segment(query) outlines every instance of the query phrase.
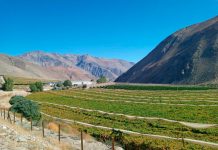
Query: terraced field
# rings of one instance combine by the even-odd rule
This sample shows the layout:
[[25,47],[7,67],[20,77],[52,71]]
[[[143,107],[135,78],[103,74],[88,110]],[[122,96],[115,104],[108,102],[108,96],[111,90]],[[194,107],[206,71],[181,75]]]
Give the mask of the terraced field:
[[[104,89],[94,89],[84,90],[74,89],[76,90],[56,91],[51,91],[39,93],[35,93],[28,96],[29,99],[39,102],[42,112],[56,117],[83,122],[89,124],[113,128],[126,130],[144,134],[150,134],[163,136],[167,136],[175,138],[187,138],[217,143],[218,139],[218,92],[217,90],[194,90],[186,91],[188,90],[176,91],[175,90],[159,91],[122,90]],[[90,129],[88,130],[94,134],[96,134],[94,129]],[[175,146],[181,144],[181,142],[175,142]],[[133,139],[128,136],[133,141],[138,138]]]

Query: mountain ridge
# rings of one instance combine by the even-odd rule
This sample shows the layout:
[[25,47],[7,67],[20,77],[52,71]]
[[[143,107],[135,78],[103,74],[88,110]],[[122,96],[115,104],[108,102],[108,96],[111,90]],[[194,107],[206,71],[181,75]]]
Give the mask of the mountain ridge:
[[191,84],[208,82],[216,80],[218,73],[218,16],[208,20],[201,23],[195,24],[177,31],[169,36],[165,39],[152,51],[145,57],[131,68],[125,73],[116,79],[116,82],[123,82],[146,83],[150,83],[173,84],[171,83],[180,84]]
[[[101,76],[106,76],[109,80],[113,81],[114,80],[120,75],[124,72],[128,70],[134,63],[119,59],[108,59],[96,57],[91,56],[87,54],[83,55],[73,54],[66,54],[50,53],[44,52],[40,50],[41,51],[34,51],[27,53],[24,54],[18,57],[24,60],[41,66],[47,69],[53,68],[53,69],[57,68],[67,70],[72,67],[76,70],[84,71],[85,72],[91,76],[93,76],[95,79],[100,77]],[[71,75],[69,75],[69,78],[71,78]]]

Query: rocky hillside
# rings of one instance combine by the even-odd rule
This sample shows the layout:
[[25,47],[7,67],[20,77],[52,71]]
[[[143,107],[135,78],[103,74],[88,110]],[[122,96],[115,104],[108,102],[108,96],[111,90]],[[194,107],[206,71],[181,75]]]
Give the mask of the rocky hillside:
[[119,82],[146,83],[171,83],[190,84],[212,82],[217,82],[218,76],[218,16],[204,22],[187,27],[176,32],[168,37],[163,41],[151,52],[143,59],[135,65],[128,71],[119,77],[116,81]]
[[95,78],[83,70],[78,70],[77,67],[70,67],[66,69],[56,67],[56,68],[51,67],[48,69],[42,67],[38,65],[28,62],[24,61],[23,59],[9,56],[5,55],[0,55],[0,74],[2,75],[6,75],[11,76],[28,78],[41,79],[45,79],[58,80],[65,79],[69,78],[69,73],[73,79],[87,79]]
[[39,65],[48,70],[64,70],[68,72],[67,74],[69,78],[72,78],[78,72],[84,72],[88,74],[94,78],[98,78],[101,76],[105,76],[109,79],[111,80],[115,80],[118,76],[125,72],[131,67],[135,64],[123,60],[113,59],[108,59],[93,57],[89,55],[71,55],[73,54],[64,55],[52,53],[47,53],[40,51],[36,51],[28,53],[27,53],[19,57],[26,61]]

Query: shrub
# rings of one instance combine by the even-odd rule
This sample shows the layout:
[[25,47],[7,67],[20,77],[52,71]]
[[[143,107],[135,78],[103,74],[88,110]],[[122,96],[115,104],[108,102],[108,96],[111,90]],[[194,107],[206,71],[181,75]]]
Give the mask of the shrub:
[[41,82],[36,82],[35,84],[37,88],[39,91],[43,91],[43,83]]
[[13,105],[22,101],[26,99],[22,96],[14,96],[10,99],[9,103],[12,105]]
[[101,77],[97,80],[97,83],[106,83],[107,81],[106,77],[103,76]]
[[61,82],[59,82],[55,85],[58,87],[62,87],[63,85],[63,83]]
[[69,80],[65,80],[63,84],[65,87],[72,87],[72,82]]
[[32,85],[31,83],[29,87],[31,92],[39,92],[35,84],[33,83]]
[[82,87],[84,89],[88,88],[87,84],[83,84]]
[[5,91],[13,91],[14,83],[14,81],[13,80],[9,78],[5,78],[5,83],[3,85],[2,89]]
[[41,82],[36,82],[32,84],[31,83],[29,87],[31,91],[32,92],[38,92],[43,91],[43,83]]
[[[16,98],[14,97],[15,100],[17,98],[17,101],[14,100],[15,103],[11,106],[10,110],[13,112],[19,113],[21,114],[28,120],[32,119],[34,121],[39,121],[41,119],[41,115],[40,113],[38,104],[29,100],[28,100],[23,97],[24,98],[19,97],[19,99],[17,96]],[[11,101],[13,101],[12,99]],[[21,101],[18,101],[19,100]]]

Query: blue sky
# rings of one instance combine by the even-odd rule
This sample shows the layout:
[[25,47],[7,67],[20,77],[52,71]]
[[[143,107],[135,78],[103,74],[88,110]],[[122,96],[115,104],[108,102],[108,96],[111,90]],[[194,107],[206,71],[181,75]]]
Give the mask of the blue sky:
[[218,15],[218,0],[0,0],[0,53],[5,53],[11,55],[17,55],[34,50],[43,50],[47,52],[82,54],[88,54],[100,57],[113,58],[119,58],[135,62],[137,62],[145,56],[161,41],[170,34],[183,27],[206,20]]

